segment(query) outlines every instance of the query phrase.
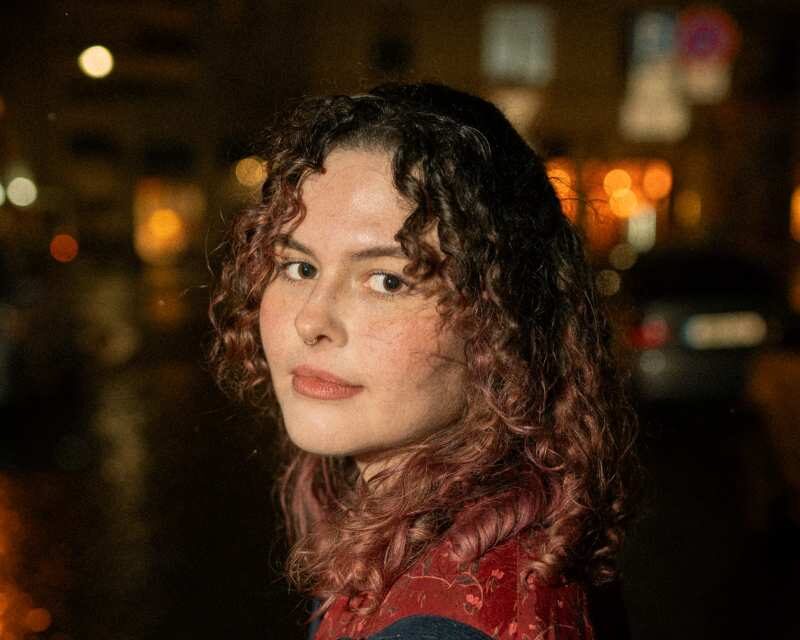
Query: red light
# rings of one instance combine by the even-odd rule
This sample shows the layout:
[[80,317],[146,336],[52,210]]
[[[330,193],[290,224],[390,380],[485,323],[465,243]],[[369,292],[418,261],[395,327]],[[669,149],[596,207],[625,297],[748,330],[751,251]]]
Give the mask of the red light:
[[631,346],[637,349],[655,349],[663,346],[670,340],[670,331],[668,323],[662,317],[648,317],[641,324],[633,326],[628,333],[628,340]]
[[63,233],[53,237],[50,244],[50,252],[52,257],[56,260],[63,263],[71,262],[78,255],[79,247],[77,240],[69,234]]

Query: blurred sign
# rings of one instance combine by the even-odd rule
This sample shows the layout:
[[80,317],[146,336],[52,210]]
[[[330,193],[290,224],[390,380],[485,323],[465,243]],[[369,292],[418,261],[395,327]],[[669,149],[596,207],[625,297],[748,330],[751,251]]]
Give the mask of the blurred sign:
[[553,15],[551,9],[547,6],[524,3],[507,3],[490,6],[485,13],[482,49],[482,71],[492,81],[517,82],[543,86],[554,77]]
[[732,61],[739,47],[740,38],[738,29],[732,18],[723,10],[713,7],[696,7],[684,10],[679,16],[677,26],[678,44],[686,94],[692,102],[707,104],[717,103],[726,98],[730,91]]
[[664,11],[644,11],[636,17],[631,35],[632,41],[630,64],[626,94],[620,112],[620,129],[624,136],[633,141],[656,141],[673,142],[685,136],[689,132],[691,115],[683,95],[676,53],[675,38],[676,20],[672,13]]
[[732,18],[723,10],[712,7],[691,7],[677,14],[670,11],[643,11],[636,16],[631,34],[631,51],[627,90],[620,114],[620,129],[627,138],[634,141],[671,142],[678,140],[688,133],[691,122],[690,103],[711,104],[721,102],[730,92],[731,63],[739,45],[739,32]]
[[675,46],[675,17],[671,14],[665,12],[647,11],[638,15],[635,21],[632,37],[633,41],[631,63],[635,66],[673,58]]
[[691,7],[680,13],[678,21],[678,38],[681,58],[700,61],[713,60],[730,63],[738,49],[739,41],[738,30],[732,18],[721,9],[714,7]]

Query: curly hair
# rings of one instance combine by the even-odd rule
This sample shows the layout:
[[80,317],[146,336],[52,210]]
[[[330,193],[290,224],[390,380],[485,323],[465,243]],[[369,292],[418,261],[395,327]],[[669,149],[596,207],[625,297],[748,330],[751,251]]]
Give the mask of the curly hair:
[[[449,538],[461,559],[471,561],[506,539],[521,533],[536,554],[525,576],[546,582],[574,577],[600,584],[616,577],[616,557],[635,501],[637,462],[633,447],[638,423],[625,394],[624,376],[614,357],[614,334],[596,289],[580,236],[564,214],[541,160],[492,103],[438,84],[388,84],[362,95],[306,98],[284,114],[270,130],[262,151],[269,169],[259,203],[232,219],[219,281],[209,308],[216,336],[209,356],[218,382],[229,392],[281,420],[259,336],[258,319],[261,296],[276,270],[274,245],[287,227],[295,229],[305,214],[300,192],[304,177],[323,170],[326,157],[335,148],[382,150],[391,155],[394,187],[414,206],[396,237],[409,260],[405,273],[440,280],[437,304],[440,315],[465,337],[467,407],[456,428],[441,429],[405,447],[396,464],[365,481],[350,457],[316,455],[300,450],[281,434],[286,461],[278,485],[291,546],[286,572],[298,587],[325,599],[323,611],[340,595],[350,596],[353,610],[365,615],[374,611],[393,582],[431,547]],[[441,254],[421,238],[435,223]]]

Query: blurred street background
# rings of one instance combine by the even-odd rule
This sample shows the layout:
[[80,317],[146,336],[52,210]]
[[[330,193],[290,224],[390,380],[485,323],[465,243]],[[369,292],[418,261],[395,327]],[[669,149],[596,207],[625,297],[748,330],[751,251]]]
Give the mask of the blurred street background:
[[599,286],[617,323],[619,354],[630,370],[630,392],[641,412],[646,499],[623,559],[623,590],[633,639],[800,638],[800,237],[800,6],[788,0],[711,2],[617,0],[540,2],[332,0],[141,0],[34,0],[0,5],[0,547],[0,639],[71,640],[170,638],[302,638],[305,605],[280,579],[283,546],[271,486],[275,462],[271,426],[220,396],[205,368],[203,352],[210,336],[206,310],[223,222],[256,197],[268,167],[253,143],[276,109],[304,94],[357,93],[383,80],[438,80],[495,100],[544,157],[567,214],[584,235]]

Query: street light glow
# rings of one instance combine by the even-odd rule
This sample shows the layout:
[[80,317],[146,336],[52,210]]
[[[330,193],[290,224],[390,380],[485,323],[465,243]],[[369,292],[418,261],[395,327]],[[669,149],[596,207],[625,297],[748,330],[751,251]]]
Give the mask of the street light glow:
[[101,45],[95,45],[84,50],[78,57],[78,65],[85,74],[93,78],[101,78],[106,76],[112,71],[114,64],[114,60],[110,51],[105,47]]
[[21,207],[26,207],[30,205],[36,200],[38,193],[35,183],[30,179],[23,177],[15,177],[8,185],[6,189],[6,194],[10,202],[15,205]]

